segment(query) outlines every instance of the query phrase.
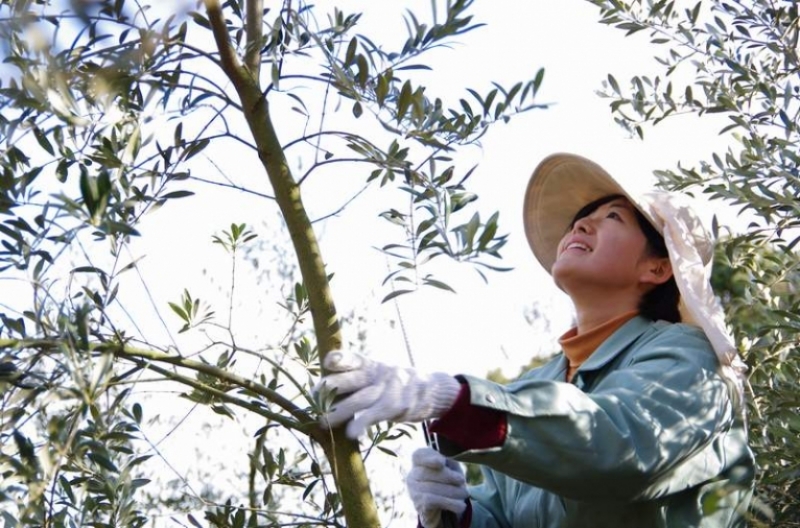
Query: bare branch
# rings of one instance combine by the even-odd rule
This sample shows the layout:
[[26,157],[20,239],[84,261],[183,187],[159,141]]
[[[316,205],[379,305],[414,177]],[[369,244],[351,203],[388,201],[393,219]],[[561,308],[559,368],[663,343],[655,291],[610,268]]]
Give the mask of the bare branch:
[[369,187],[369,183],[367,183],[356,193],[351,197],[342,205],[334,211],[316,219],[312,221],[312,224],[319,222],[338,215],[351,203],[356,199]]
[[202,383],[194,379],[189,378],[163,368],[141,359],[129,358],[133,362],[143,368],[148,369],[161,375],[168,379],[191,387],[228,403],[248,410],[254,413],[276,422],[289,429],[299,430],[305,433],[309,433],[308,428],[309,421],[303,422],[298,422],[291,420],[280,414],[269,411],[263,407],[254,404]]
[[210,24],[220,56],[220,61],[222,68],[238,88],[241,88],[245,75],[241,64],[229,39],[227,27],[219,0],[204,0]]
[[298,181],[298,185],[302,185],[305,180],[310,176],[313,171],[325,165],[344,162],[351,163],[366,163],[373,164],[375,163],[371,160],[360,158],[337,158],[314,163],[303,175]]
[[249,390],[261,396],[291,413],[296,419],[302,423],[314,421],[309,414],[298,407],[292,402],[277,392],[252,381],[212,365],[152,350],[137,349],[130,347],[118,347],[111,350],[115,355],[125,358],[137,358],[171,364],[206,374]]
[[[215,378],[246,389],[263,397],[268,401],[277,405],[288,412],[301,424],[307,424],[314,423],[313,418],[305,411],[277,392],[250,380],[212,365],[159,351],[143,349],[112,343],[96,343],[89,346],[96,352],[109,352],[118,357],[132,361],[140,366],[144,364],[155,371],[155,367],[152,362],[164,363],[206,374]],[[26,348],[42,350],[59,350],[63,344],[59,339],[0,339],[0,350]],[[314,432],[306,429],[300,429],[295,423],[290,421],[292,428],[300,430],[309,434]],[[162,374],[167,373],[170,379],[176,378],[178,374],[167,371],[157,371]],[[257,406],[261,414],[266,411]],[[214,389],[208,387],[210,395]],[[207,390],[203,387],[197,387],[201,390]]]
[[254,78],[259,78],[261,61],[260,52],[262,46],[263,28],[263,0],[247,0],[246,5],[246,19],[245,23],[246,35],[246,45],[244,63]]
[[226,188],[242,192],[270,200],[275,200],[274,196],[263,193],[231,183],[225,183],[195,176],[190,176],[190,180],[196,181],[202,183]]

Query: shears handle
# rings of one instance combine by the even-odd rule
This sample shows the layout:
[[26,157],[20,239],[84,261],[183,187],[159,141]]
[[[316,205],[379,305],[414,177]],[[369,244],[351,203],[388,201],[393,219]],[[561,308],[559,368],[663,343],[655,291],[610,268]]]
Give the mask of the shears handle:
[[459,522],[457,517],[455,513],[447,510],[443,510],[441,514],[442,528],[459,528]]
[[[456,513],[448,510],[442,510],[441,515],[441,528],[459,528],[459,522]],[[424,421],[422,424],[422,428],[427,446],[439,451],[438,440],[435,433],[430,433],[428,422]]]

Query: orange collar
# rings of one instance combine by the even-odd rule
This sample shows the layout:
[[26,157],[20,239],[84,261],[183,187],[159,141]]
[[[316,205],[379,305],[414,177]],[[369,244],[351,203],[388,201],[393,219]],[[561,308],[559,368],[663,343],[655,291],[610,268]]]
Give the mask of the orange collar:
[[620,327],[638,314],[638,311],[634,310],[622,314],[610,320],[579,335],[576,326],[561,336],[558,341],[569,363],[569,370],[573,371],[579,367],[604,341]]

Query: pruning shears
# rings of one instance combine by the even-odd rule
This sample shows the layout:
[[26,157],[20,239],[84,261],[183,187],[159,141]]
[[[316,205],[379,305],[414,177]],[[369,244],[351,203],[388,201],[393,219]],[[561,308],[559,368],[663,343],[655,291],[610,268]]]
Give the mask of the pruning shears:
[[[447,510],[442,510],[441,515],[441,528],[458,528],[459,525],[457,516],[454,512]],[[439,451],[438,436],[430,431],[428,421],[424,421],[422,424],[422,428],[426,444],[437,451]]]

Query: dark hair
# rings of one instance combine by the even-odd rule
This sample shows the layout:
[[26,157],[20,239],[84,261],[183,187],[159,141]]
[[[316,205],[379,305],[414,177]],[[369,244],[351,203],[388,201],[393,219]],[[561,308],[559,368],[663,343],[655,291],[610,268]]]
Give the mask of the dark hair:
[[[672,276],[668,281],[658,285],[643,295],[639,302],[638,308],[641,315],[652,320],[663,320],[675,323],[681,321],[681,316],[678,308],[680,299],[680,294],[675,280]],[[657,230],[639,210],[634,208],[637,222],[647,241],[647,248],[651,255],[660,258],[665,258],[669,256],[664,240]],[[596,200],[582,207],[574,217],[570,225],[570,230],[576,221],[589,215],[601,206],[614,200],[621,198],[628,199],[622,195],[609,195]]]

